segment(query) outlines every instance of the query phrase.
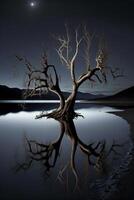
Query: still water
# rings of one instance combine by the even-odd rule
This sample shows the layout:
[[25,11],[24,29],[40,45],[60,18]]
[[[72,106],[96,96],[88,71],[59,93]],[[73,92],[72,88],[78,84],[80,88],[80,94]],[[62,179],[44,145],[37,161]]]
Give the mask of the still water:
[[25,200],[36,199],[41,200],[45,199],[49,200],[58,199],[91,199],[90,197],[99,199],[99,191],[92,186],[98,181],[103,184],[104,184],[119,167],[130,149],[132,142],[130,136],[129,126],[127,122],[114,114],[117,110],[110,107],[94,106],[83,108],[80,106],[76,111],[84,116],[69,122],[61,122],[51,119],[35,119],[36,115],[38,115],[40,111],[28,112],[8,113],[8,114],[0,116],[0,156],[1,160],[0,167],[0,200],[21,199]]

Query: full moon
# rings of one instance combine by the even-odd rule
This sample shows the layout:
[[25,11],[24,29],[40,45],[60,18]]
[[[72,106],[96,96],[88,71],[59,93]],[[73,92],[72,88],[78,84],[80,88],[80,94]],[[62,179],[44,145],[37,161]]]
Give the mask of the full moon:
[[30,6],[32,7],[36,7],[36,3],[37,4],[35,1],[31,1],[33,2],[30,2]]

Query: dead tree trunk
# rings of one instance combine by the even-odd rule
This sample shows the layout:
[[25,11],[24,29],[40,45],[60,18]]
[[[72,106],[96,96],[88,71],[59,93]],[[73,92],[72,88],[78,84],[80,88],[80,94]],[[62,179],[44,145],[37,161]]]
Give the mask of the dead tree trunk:
[[[85,28],[82,32],[79,37],[79,32],[76,28],[74,42],[73,46],[69,36],[68,29],[66,29],[66,37],[58,37],[59,46],[57,50],[60,59],[66,66],[69,70],[72,83],[72,92],[66,100],[65,99],[63,93],[60,88],[59,79],[55,65],[48,64],[48,60],[46,54],[41,57],[41,69],[34,69],[29,61],[25,58],[19,58],[19,60],[24,60],[25,64],[27,68],[27,78],[28,76],[27,87],[28,95],[32,96],[38,92],[44,93],[49,91],[55,93],[59,97],[60,103],[59,107],[55,110],[50,113],[41,115],[36,118],[45,117],[51,117],[60,120],[69,120],[79,115],[77,115],[74,111],[75,102],[77,93],[80,86],[87,80],[91,82],[95,82],[97,81],[100,83],[105,82],[106,84],[107,80],[106,72],[109,71],[114,79],[122,76],[118,74],[118,67],[114,70],[106,66],[107,56],[107,50],[104,44],[101,45],[96,56],[96,65],[92,66],[90,59],[90,49],[91,43],[93,36]],[[85,52],[85,63],[81,67],[86,69],[78,78],[75,71],[78,63],[76,62],[80,52],[81,47]],[[35,88],[32,91],[31,88]]]
[[76,98],[77,93],[78,89],[78,88],[75,84],[73,87],[73,90],[69,97],[67,99],[65,103],[64,107],[62,111],[62,117],[66,119],[70,119],[68,118],[72,119],[76,116],[76,112],[75,114],[74,109]]

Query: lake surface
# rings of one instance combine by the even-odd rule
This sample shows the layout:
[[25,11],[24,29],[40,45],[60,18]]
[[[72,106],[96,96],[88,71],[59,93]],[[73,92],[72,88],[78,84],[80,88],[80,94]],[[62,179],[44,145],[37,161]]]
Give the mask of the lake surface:
[[[27,200],[32,199],[37,199],[41,200],[45,199],[49,200],[56,199],[99,199],[100,192],[95,185],[98,181],[100,185],[104,185],[112,175],[120,166],[123,162],[133,144],[131,140],[129,123],[120,117],[119,117],[112,113],[120,110],[103,106],[88,106],[84,107],[79,105],[76,111],[84,116],[68,123],[56,121],[57,120],[43,118],[41,119],[34,119],[40,113],[39,111],[27,112],[23,111],[16,113],[10,113],[0,116],[0,156],[1,160],[0,169],[0,200],[19,199]],[[87,150],[90,150],[90,157],[87,153]],[[46,155],[46,151],[48,151],[47,157]],[[55,160],[55,152],[57,156]]]

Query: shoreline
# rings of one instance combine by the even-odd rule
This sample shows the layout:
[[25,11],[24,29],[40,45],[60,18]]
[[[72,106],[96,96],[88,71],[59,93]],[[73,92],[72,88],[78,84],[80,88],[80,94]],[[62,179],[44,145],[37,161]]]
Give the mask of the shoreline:
[[[108,200],[124,200],[133,199],[134,193],[133,184],[134,186],[134,149],[133,147],[131,154],[132,159],[128,165],[128,169],[121,177],[118,183],[118,187],[116,191],[112,193]],[[112,112],[118,116],[122,118],[127,121],[130,126],[130,136],[132,140],[132,141],[134,145],[134,116],[133,118],[134,112],[134,108],[130,108],[123,111]]]

